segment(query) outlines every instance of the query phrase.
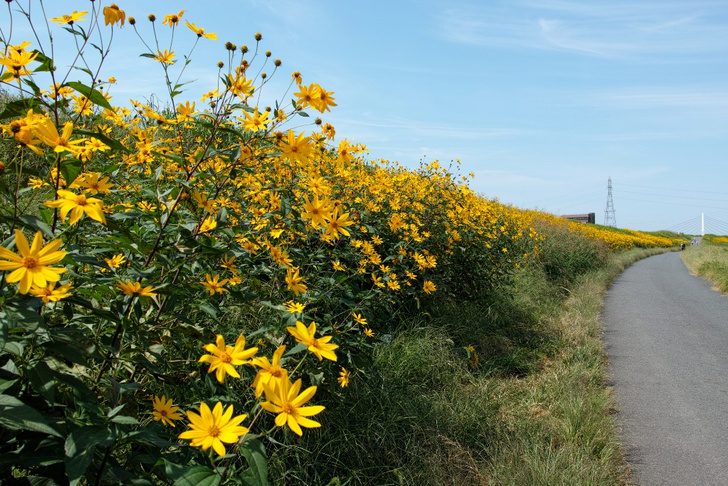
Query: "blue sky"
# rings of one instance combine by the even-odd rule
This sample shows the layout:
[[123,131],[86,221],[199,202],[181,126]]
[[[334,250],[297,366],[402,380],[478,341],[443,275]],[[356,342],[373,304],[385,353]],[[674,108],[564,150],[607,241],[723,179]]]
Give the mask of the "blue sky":
[[[337,127],[337,140],[345,138],[367,145],[370,159],[392,159],[415,169],[421,160],[448,163],[459,158],[462,173],[475,173],[469,185],[479,193],[522,208],[543,210],[557,214],[594,212],[602,224],[607,200],[607,180],[611,177],[617,226],[643,230],[671,229],[693,233],[701,231],[701,214],[705,214],[707,231],[728,234],[728,0],[654,1],[476,0],[318,1],[227,0],[223,1],[119,1],[115,3],[137,19],[139,29],[150,39],[148,13],[156,13],[158,32],[168,36],[168,27],[159,25],[164,15],[186,10],[182,18],[218,34],[219,41],[200,40],[183,79],[195,79],[186,92],[193,101],[215,86],[216,62],[226,60],[225,41],[253,46],[256,31],[264,34],[260,47],[284,62],[263,93],[277,99],[286,91],[292,71],[301,71],[305,83],[316,82],[334,93],[338,106],[321,118]],[[112,55],[102,75],[116,77],[119,82],[113,90],[115,104],[164,90],[156,62],[138,57],[145,49],[128,25],[115,33]],[[48,17],[90,8],[89,0],[46,1]],[[175,49],[179,58],[194,41],[195,35],[183,26],[176,32]]]

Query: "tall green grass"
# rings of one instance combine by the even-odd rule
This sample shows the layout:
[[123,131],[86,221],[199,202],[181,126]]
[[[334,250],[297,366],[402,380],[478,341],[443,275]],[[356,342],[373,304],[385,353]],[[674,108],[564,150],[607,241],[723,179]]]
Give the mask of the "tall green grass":
[[[613,420],[613,403],[606,382],[606,362],[599,320],[603,297],[610,282],[633,261],[665,250],[638,250],[606,255],[601,245],[570,241],[571,236],[556,232],[537,263],[521,271],[513,291],[481,296],[466,302],[442,300],[415,314],[390,341],[383,341],[375,348],[373,373],[354,376],[349,387],[342,390],[347,400],[339,400],[322,415],[322,428],[306,434],[296,450],[280,446],[272,453],[270,468],[277,484],[424,485],[627,485],[628,473]],[[560,273],[551,269],[555,262],[581,262]],[[469,348],[477,353],[479,360],[475,367]],[[602,259],[582,260],[589,254],[600,255]]]
[[704,238],[700,246],[690,246],[681,255],[684,262],[691,272],[713,283],[716,289],[724,293],[728,293],[728,244],[716,243]]

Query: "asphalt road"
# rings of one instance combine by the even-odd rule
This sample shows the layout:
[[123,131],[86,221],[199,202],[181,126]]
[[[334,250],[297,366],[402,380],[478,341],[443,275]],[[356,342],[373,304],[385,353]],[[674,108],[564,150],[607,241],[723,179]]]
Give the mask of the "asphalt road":
[[607,294],[602,318],[606,348],[610,361],[610,374],[618,409],[617,420],[622,429],[622,440],[633,470],[632,481],[639,485],[713,486],[728,485],[728,297],[712,289],[708,282],[689,273],[678,253],[666,253],[637,262],[626,270],[614,281]]

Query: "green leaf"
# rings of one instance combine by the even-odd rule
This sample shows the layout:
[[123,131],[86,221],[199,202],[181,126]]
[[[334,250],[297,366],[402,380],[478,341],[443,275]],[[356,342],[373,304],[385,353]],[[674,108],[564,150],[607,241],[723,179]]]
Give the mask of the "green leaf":
[[214,318],[217,318],[218,312],[218,310],[211,304],[207,303],[203,303],[198,306],[200,310],[201,310],[207,314]]
[[53,239],[54,237],[53,231],[50,225],[46,224],[43,220],[34,215],[27,214],[18,217],[18,219],[34,230],[41,231],[44,237],[49,239]]
[[66,470],[71,486],[75,486],[83,478],[86,471],[94,459],[94,453],[97,447],[108,447],[112,445],[116,438],[115,434],[110,430],[93,426],[86,426],[75,430],[67,437],[65,444],[65,458]]
[[114,111],[112,107],[106,99],[100,92],[89,87],[79,82],[70,81],[66,83],[68,86],[87,97],[90,101],[97,105],[112,111]]
[[66,181],[66,185],[70,186],[71,184],[82,170],[83,166],[80,160],[76,159],[65,159],[61,164],[61,173]]
[[26,98],[23,99],[11,101],[5,104],[5,108],[0,115],[0,120],[22,116],[26,115],[27,111],[36,107],[40,106],[40,102],[35,98]]
[[188,470],[174,482],[174,486],[218,486],[221,481],[221,477],[215,472],[209,468],[202,466],[197,466]]
[[28,366],[25,374],[34,390],[47,400],[50,404],[54,404],[55,382],[53,372],[45,361],[38,361]]
[[135,425],[140,423],[139,422],[136,418],[130,416],[126,416],[118,415],[111,419],[111,422],[119,424],[131,425]]
[[250,486],[269,486],[268,477],[267,458],[264,446],[258,439],[252,439],[244,443],[240,450],[246,458],[249,468],[243,476],[243,480]]
[[0,423],[6,427],[13,430],[24,430],[42,433],[59,437],[63,437],[60,433],[52,427],[48,423],[41,413],[14,397],[0,394]]
[[34,60],[42,63],[38,67],[33,70],[33,72],[39,72],[50,71],[55,70],[52,58],[47,57],[39,51],[35,50],[33,52],[37,54]]

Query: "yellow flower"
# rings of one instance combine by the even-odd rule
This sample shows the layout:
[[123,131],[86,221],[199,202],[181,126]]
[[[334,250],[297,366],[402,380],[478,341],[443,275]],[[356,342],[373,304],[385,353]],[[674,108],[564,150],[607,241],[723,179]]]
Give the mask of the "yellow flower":
[[267,110],[261,114],[256,106],[252,115],[247,112],[242,112],[245,118],[235,117],[243,123],[243,128],[250,131],[255,132],[262,130],[266,130],[268,124],[273,122],[273,119],[268,119],[269,112]]
[[300,293],[306,292],[307,286],[301,282],[305,279],[299,275],[299,267],[291,267],[287,269],[286,282],[288,286],[288,290],[292,290],[297,297]]
[[337,380],[341,387],[343,388],[347,386],[348,386],[350,378],[350,373],[349,371],[342,367]]
[[431,281],[428,280],[424,282],[423,287],[423,291],[428,294],[430,294],[435,291],[436,291],[436,285]]
[[173,405],[172,399],[167,400],[165,396],[160,397],[154,396],[153,403],[154,410],[152,413],[154,421],[162,421],[162,423],[175,427],[174,420],[182,420],[182,415],[178,412],[179,408]]
[[320,361],[324,358],[328,359],[332,361],[337,361],[337,357],[334,351],[340,346],[333,344],[329,344],[333,336],[324,336],[319,338],[315,338],[316,325],[315,322],[311,322],[308,328],[300,321],[296,321],[296,327],[287,327],[288,332],[299,342],[308,346],[308,350],[312,352]]
[[199,234],[205,233],[211,231],[217,227],[217,222],[214,216],[208,216],[208,217],[204,219],[200,227]]
[[63,198],[52,201],[45,201],[44,206],[55,208],[60,208],[60,212],[61,220],[65,220],[69,212],[71,217],[68,225],[74,225],[84,213],[91,218],[103,224],[107,224],[103,210],[103,202],[96,198],[86,198],[84,194],[76,194],[67,190],[59,189],[57,194]]
[[191,446],[207,450],[211,447],[220,457],[224,457],[226,452],[223,443],[231,444],[238,442],[239,438],[249,432],[248,428],[238,425],[248,416],[245,414],[233,417],[233,406],[231,405],[223,412],[222,402],[218,402],[212,410],[203,402],[200,406],[200,414],[188,411],[187,416],[191,423],[189,428],[193,429],[186,431],[179,435],[180,439],[191,440]]
[[310,158],[313,150],[310,137],[305,137],[303,132],[296,135],[293,130],[288,130],[287,138],[283,139],[286,143],[280,144],[281,156],[295,162],[304,162]]
[[296,303],[292,301],[289,301],[283,304],[287,312],[292,313],[301,313],[305,310],[305,306],[304,304]]
[[214,295],[215,293],[219,293],[230,292],[222,286],[228,283],[229,279],[223,279],[221,282],[219,279],[219,274],[216,274],[214,278],[211,278],[209,272],[206,276],[206,281],[200,282],[203,286],[205,286],[210,293],[210,295]]
[[118,22],[122,27],[124,24],[126,19],[126,15],[124,11],[119,8],[115,3],[107,7],[104,7],[103,12],[105,21],[105,25],[112,25]]
[[116,254],[118,255],[114,255],[111,259],[107,258],[104,259],[108,266],[113,269],[114,268],[118,268],[124,263],[126,259],[124,255],[122,254]]
[[51,282],[46,286],[40,286],[34,285],[31,287],[30,292],[33,296],[41,298],[44,303],[56,302],[71,295],[70,291],[73,287],[70,283],[62,285],[55,289],[56,282]]
[[280,427],[286,425],[299,436],[303,435],[301,427],[312,428],[321,427],[320,423],[307,418],[317,414],[324,410],[324,406],[302,406],[312,398],[318,387],[312,386],[299,394],[302,382],[301,378],[292,385],[284,369],[284,376],[274,382],[264,385],[266,401],[261,403],[261,407],[269,412],[278,414],[275,419],[275,424]]
[[235,370],[234,366],[246,364],[250,362],[250,358],[257,353],[258,349],[257,347],[250,348],[245,351],[245,337],[241,334],[236,341],[235,346],[226,346],[224,339],[222,335],[217,335],[216,344],[208,344],[203,347],[206,351],[212,354],[202,356],[198,361],[211,364],[207,373],[216,372],[216,378],[222,384],[227,373],[234,378],[240,378],[239,373]]
[[180,19],[183,15],[185,11],[186,10],[182,10],[177,14],[175,14],[165,15],[164,19],[162,23],[164,25],[168,25],[171,27],[173,27],[179,24]]
[[328,92],[323,89],[319,87],[317,92],[318,96],[314,99],[312,104],[314,108],[323,113],[326,111],[330,111],[329,106],[337,106],[332,96],[334,92]]
[[302,218],[311,220],[311,226],[315,229],[326,224],[326,219],[330,217],[334,209],[333,205],[328,199],[319,200],[318,196],[315,196],[312,202],[305,198],[303,208],[304,212],[300,213]]
[[364,318],[363,318],[361,314],[353,313],[352,315],[354,319],[358,324],[363,325],[367,325],[367,320]]
[[48,185],[46,182],[39,178],[34,177],[30,177],[28,181],[28,186],[33,188],[34,189],[40,189],[44,186]]
[[198,37],[204,37],[211,40],[217,40],[217,36],[216,33],[205,33],[203,28],[199,28],[193,23],[187,22],[186,20],[185,25],[198,35]]
[[339,215],[340,209],[336,207],[330,217],[327,217],[326,230],[326,234],[330,235],[337,238],[339,234],[346,236],[350,236],[350,232],[345,228],[355,223],[349,219],[349,213],[344,213]]
[[300,84],[298,86],[300,91],[294,94],[298,99],[298,107],[303,109],[309,106],[313,106],[314,108],[318,98],[318,92],[319,88],[318,85],[312,84],[308,86],[304,86]]
[[168,49],[165,49],[164,52],[158,50],[157,54],[153,58],[163,64],[173,64],[177,61],[174,60],[175,55],[174,51],[168,51]]
[[233,254],[233,256],[223,255],[222,260],[221,267],[226,269],[234,273],[236,273],[237,269],[234,263],[234,262],[236,258]]
[[264,390],[264,385],[270,385],[277,380],[281,379],[286,374],[286,370],[280,366],[280,362],[283,354],[287,346],[283,345],[276,349],[273,355],[272,363],[265,357],[254,358],[250,364],[260,368],[251,386],[255,388],[255,392],[256,398],[260,397]]
[[195,110],[195,101],[190,105],[190,101],[186,101],[184,105],[180,102],[177,106],[177,112],[180,120],[187,121],[192,121],[195,119],[191,116],[197,113]]
[[368,328],[365,328],[363,331],[366,336],[371,338],[374,337],[374,334],[372,330]]
[[30,291],[32,284],[42,288],[49,282],[58,282],[60,279],[59,275],[67,270],[64,268],[48,267],[62,260],[67,252],[58,250],[62,243],[60,239],[53,240],[43,247],[43,240],[41,232],[37,231],[30,247],[26,238],[20,230],[15,230],[15,245],[20,254],[18,255],[5,248],[0,247],[0,271],[12,271],[6,278],[8,283],[19,282],[19,290],[21,294],[26,294]]
[[55,125],[48,117],[43,117],[38,120],[33,133],[44,143],[49,146],[54,148],[54,151],[59,153],[64,152],[70,152],[74,154],[78,153],[82,148],[78,145],[84,142],[82,140],[70,141],[72,135],[73,127],[73,122],[65,122],[61,135],[59,134]]
[[0,52],[0,65],[3,65],[7,68],[8,72],[12,74],[10,78],[4,79],[4,81],[9,82],[18,79],[22,76],[31,74],[31,71],[27,70],[26,66],[36,58],[38,54],[37,52],[30,53],[24,50],[30,43],[25,43],[20,46],[7,46],[7,54]]
[[134,296],[136,295],[141,296],[153,297],[158,295],[152,291],[157,289],[151,286],[142,287],[140,282],[135,282],[129,281],[123,282],[119,281],[116,285],[118,289],[123,291],[125,295]]
[[62,24],[72,24],[76,21],[81,20],[86,20],[82,18],[89,12],[85,11],[77,12],[79,11],[75,11],[70,15],[64,15],[61,17],[52,18],[51,21]]
[[100,173],[85,173],[71,185],[83,188],[83,192],[87,192],[93,195],[98,193],[109,194],[111,189],[115,184],[108,184],[109,177],[100,178]]

